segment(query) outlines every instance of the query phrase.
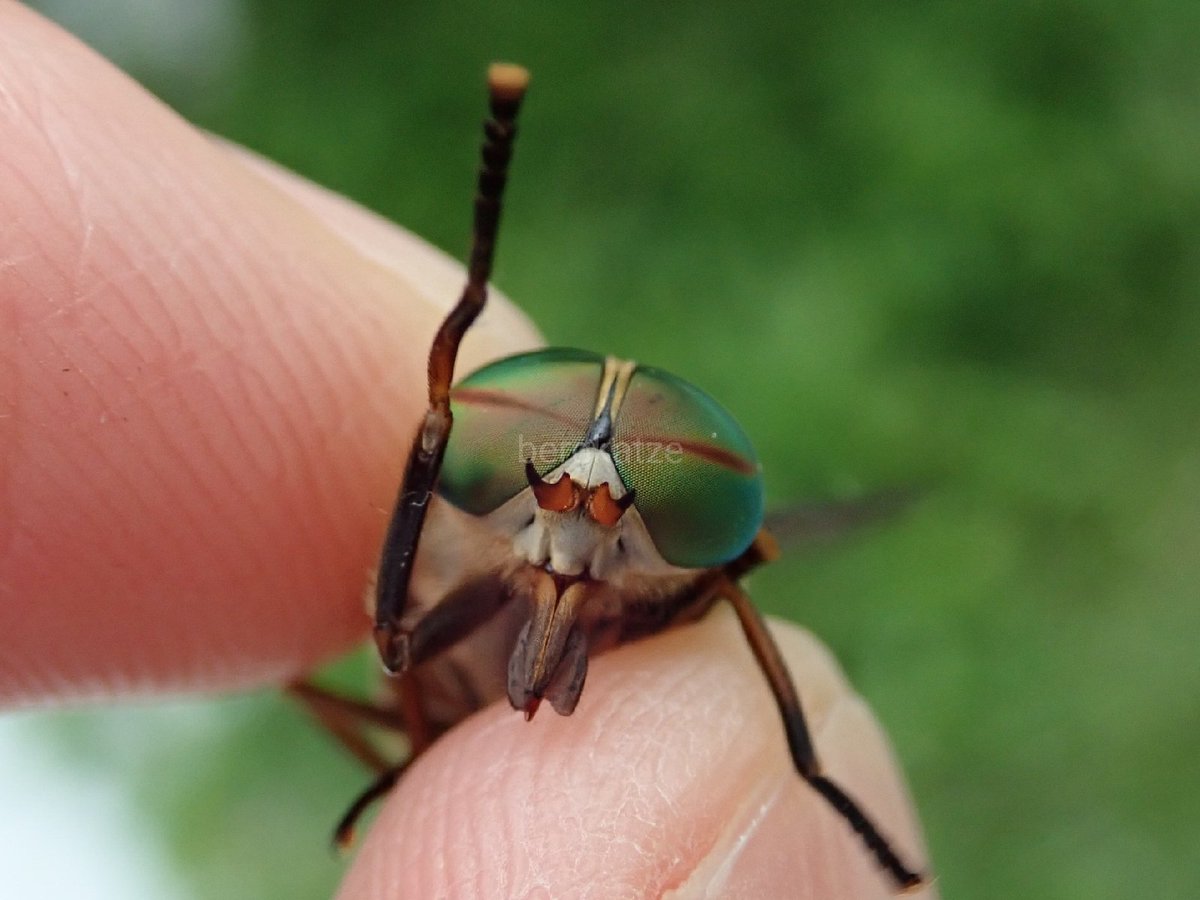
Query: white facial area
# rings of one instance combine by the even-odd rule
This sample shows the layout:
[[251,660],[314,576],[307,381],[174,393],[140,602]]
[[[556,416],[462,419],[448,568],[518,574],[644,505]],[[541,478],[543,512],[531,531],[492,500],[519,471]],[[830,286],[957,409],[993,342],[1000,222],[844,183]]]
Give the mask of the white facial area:
[[[535,522],[517,535],[514,541],[514,550],[534,565],[548,564],[553,571],[567,575],[579,575],[586,570],[595,578],[604,579],[603,571],[611,566],[617,540],[622,530],[620,521],[614,527],[605,527],[595,522],[583,508],[561,513],[550,512],[537,508]],[[593,448],[585,448],[578,451],[560,466],[542,477],[554,483],[564,474],[588,490],[606,482],[614,500],[628,493],[618,474],[612,457],[606,452]]]
[[[540,509],[530,489],[526,489],[486,518],[496,527],[513,535],[513,551],[518,557],[534,566],[548,566],[552,571],[566,575],[588,575],[597,581],[611,581],[628,571],[658,573],[672,570],[656,551],[635,508],[630,508],[614,526],[598,524],[583,507],[560,513]],[[612,457],[604,450],[584,447],[551,472],[541,475],[552,484],[565,474],[587,489],[606,484],[614,500],[629,492],[621,481]]]

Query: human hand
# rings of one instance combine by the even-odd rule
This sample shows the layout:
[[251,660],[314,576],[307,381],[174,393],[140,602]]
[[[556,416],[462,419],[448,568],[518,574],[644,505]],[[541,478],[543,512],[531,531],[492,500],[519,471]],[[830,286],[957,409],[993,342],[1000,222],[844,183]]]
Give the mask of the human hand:
[[[424,360],[429,338],[460,287],[461,273],[433,249],[346,202],[195,130],[61,31],[15,3],[0,5],[0,327],[10,339],[0,361],[0,572],[0,702],[11,707],[184,691],[223,691],[284,682],[362,640],[368,628],[360,594],[382,537],[411,432],[423,408]],[[679,895],[885,898],[889,886],[851,832],[792,771],[772,699],[729,614],[721,611],[698,624],[595,660],[583,700],[570,719],[544,714],[529,723],[506,707],[489,707],[438,742],[390,795],[347,875],[341,896],[644,896],[676,889]],[[911,859],[920,847],[912,811],[876,723],[817,643],[792,627],[777,632],[803,695],[821,758]],[[462,370],[537,342],[530,324],[499,297],[463,345]]]

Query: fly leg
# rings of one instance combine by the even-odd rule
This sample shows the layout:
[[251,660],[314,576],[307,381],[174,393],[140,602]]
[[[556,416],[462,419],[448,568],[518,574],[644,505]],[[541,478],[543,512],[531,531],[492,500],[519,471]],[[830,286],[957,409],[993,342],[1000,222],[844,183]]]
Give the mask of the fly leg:
[[441,325],[433,341],[428,362],[428,409],[413,442],[402,484],[384,542],[377,587],[374,637],[382,659],[388,670],[397,671],[408,651],[408,636],[401,625],[418,544],[428,506],[435,490],[452,424],[449,396],[458,349],[464,334],[484,307],[500,217],[501,201],[516,132],[515,121],[530,76],[518,66],[493,64],[488,74],[490,117],[485,123],[482,162],[474,205],[474,226],[467,281],[460,298]]
[[400,763],[389,767],[382,771],[370,785],[357,796],[335,826],[332,842],[337,849],[344,850],[350,847],[354,840],[355,830],[358,821],[369,806],[391,790],[415,758],[415,755]]
[[[509,596],[498,578],[489,576],[469,582],[454,591],[405,631],[405,655],[400,662],[397,686],[399,709],[390,709],[343,697],[306,682],[294,682],[288,689],[349,751],[377,773],[376,779],[357,796],[335,827],[334,844],[340,848],[348,847],[353,839],[354,827],[365,810],[394,786],[407,768],[432,742],[439,728],[429,720],[419,688],[411,669],[465,638],[497,612]],[[409,738],[410,754],[399,764],[387,763],[361,732],[364,724],[405,732]]]
[[363,725],[372,725],[394,731],[406,730],[405,721],[396,710],[345,697],[305,681],[297,681],[286,686],[287,693],[300,703],[308,713],[356,758],[370,769],[379,773],[392,768],[392,764],[386,760],[363,734]]
[[489,575],[469,581],[453,590],[409,627],[397,626],[396,633],[404,639],[397,645],[400,651],[390,669],[394,675],[405,673],[464,639],[490,619],[511,596],[499,577]]
[[[375,705],[339,695],[303,680],[288,684],[287,691],[358,760],[376,773],[376,779],[357,796],[335,826],[332,842],[337,849],[344,850],[352,844],[356,823],[368,807],[392,788],[407,768],[430,743],[429,728],[419,703],[419,695],[412,677],[404,675],[399,686],[401,710]],[[409,756],[398,764],[387,761],[363,733],[364,724],[408,733],[411,750]]]
[[[437,735],[428,715],[419,687],[411,674],[414,668],[465,639],[487,622],[509,601],[511,595],[499,577],[490,575],[467,582],[455,589],[425,613],[410,627],[398,627],[397,634],[402,639],[397,645],[400,651],[391,670],[392,674],[400,677],[397,686],[413,750],[412,758],[423,751]],[[451,665],[450,670],[459,682],[458,687],[472,711],[479,706],[478,693],[459,668]]]
[[395,731],[408,731],[406,719],[395,710],[345,697],[305,681],[298,681],[287,685],[287,692],[294,698],[357,759],[377,773],[376,779],[354,801],[336,825],[332,841],[337,848],[344,849],[352,843],[355,824],[369,805],[393,786],[418,752],[415,742],[412,755],[399,765],[388,762],[363,733],[363,725],[371,725]]
[[924,885],[924,879],[920,874],[907,868],[877,828],[855,802],[837,784],[821,773],[799,698],[778,647],[748,595],[732,582],[727,582],[722,593],[731,603],[754,655],[772,690],[782,717],[794,766],[801,777],[841,815],[859,836],[882,868],[888,872],[899,888],[907,890]]

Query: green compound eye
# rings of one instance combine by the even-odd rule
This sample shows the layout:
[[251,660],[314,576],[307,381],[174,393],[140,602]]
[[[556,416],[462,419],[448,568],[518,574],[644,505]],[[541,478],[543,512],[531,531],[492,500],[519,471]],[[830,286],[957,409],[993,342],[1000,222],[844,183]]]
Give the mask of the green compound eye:
[[483,515],[494,510],[528,486],[524,470],[525,460],[532,460],[538,472],[546,472],[565,461],[586,434],[594,412],[605,358],[597,354],[573,349],[553,348],[507,357],[474,372],[452,389],[451,400],[454,423],[441,471],[439,491],[447,500],[470,514]]
[[706,393],[670,373],[651,367],[638,367],[617,415],[612,450],[619,474],[626,485],[635,490],[635,504],[663,558],[676,566],[705,569],[730,561],[750,545],[762,523],[764,512],[763,484],[759,463],[750,441],[731,415]]

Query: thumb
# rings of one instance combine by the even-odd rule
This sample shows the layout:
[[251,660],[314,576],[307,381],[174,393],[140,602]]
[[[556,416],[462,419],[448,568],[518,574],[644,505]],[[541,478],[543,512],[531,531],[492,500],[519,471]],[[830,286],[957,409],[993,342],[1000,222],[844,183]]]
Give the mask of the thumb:
[[[777,710],[732,615],[722,607],[698,624],[617,650],[594,661],[580,706],[569,719],[543,713],[529,723],[506,706],[491,706],[447,735],[416,763],[387,799],[338,895],[342,900],[378,900],[408,897],[704,897],[880,898],[892,896],[893,887],[847,825],[792,769]],[[852,693],[828,653],[810,635],[793,627],[777,627],[777,636],[800,687],[819,754],[827,772],[855,796],[908,863],[924,861],[916,819],[885,739],[866,705]],[[936,897],[932,887],[915,896]]]

